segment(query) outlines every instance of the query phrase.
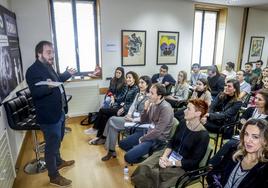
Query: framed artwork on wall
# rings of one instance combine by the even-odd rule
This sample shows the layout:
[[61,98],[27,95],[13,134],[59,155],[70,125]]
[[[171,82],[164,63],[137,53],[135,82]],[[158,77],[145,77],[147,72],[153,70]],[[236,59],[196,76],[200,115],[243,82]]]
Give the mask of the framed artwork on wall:
[[261,37],[253,36],[251,38],[249,52],[248,58],[248,62],[256,62],[256,61],[261,59],[262,55],[263,48],[264,44],[265,37]]
[[162,31],[158,31],[158,35],[157,44],[158,42],[157,49],[157,65],[168,64],[177,64],[178,53],[179,37],[179,32]]
[[121,62],[122,66],[144,66],[146,63],[146,31],[138,30],[121,30]]

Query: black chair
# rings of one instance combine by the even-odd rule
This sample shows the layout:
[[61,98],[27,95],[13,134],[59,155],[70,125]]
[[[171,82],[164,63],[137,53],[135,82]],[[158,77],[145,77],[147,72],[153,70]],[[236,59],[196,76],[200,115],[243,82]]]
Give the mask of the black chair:
[[33,115],[35,115],[35,108],[33,102],[31,93],[28,87],[25,88],[20,90],[16,92],[16,95],[19,96],[25,96],[28,102],[29,108],[30,113]]
[[31,174],[35,174],[44,172],[46,169],[44,159],[40,157],[39,144],[37,137],[36,131],[41,129],[40,128],[40,127],[36,122],[35,116],[30,113],[30,107],[27,100],[25,96],[22,95],[9,100],[4,103],[4,105],[7,117],[8,123],[11,129],[18,130],[31,130],[32,132],[32,136],[34,145],[35,159],[25,165],[24,170],[26,173]]
[[210,168],[210,166],[208,166],[208,163],[211,157],[213,150],[211,146],[209,145],[208,144],[206,152],[202,160],[200,161],[199,166],[197,169],[191,171],[187,171],[184,175],[179,178],[178,179],[176,183],[175,188],[183,188],[187,186],[192,185],[201,181],[202,185],[203,188],[204,188],[204,183],[205,183],[204,179],[208,172]]

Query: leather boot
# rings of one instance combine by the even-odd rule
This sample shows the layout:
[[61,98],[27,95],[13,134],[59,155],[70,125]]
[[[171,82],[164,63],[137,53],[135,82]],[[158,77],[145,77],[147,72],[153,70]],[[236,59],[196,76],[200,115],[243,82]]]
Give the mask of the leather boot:
[[102,161],[106,161],[112,158],[112,157],[115,158],[116,158],[116,153],[114,152],[109,151],[106,156],[102,157],[101,161],[102,159]]

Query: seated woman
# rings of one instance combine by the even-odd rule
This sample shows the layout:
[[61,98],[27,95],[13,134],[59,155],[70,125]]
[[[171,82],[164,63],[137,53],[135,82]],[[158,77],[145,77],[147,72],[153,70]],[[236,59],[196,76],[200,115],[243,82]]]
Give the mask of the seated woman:
[[[212,98],[211,99],[211,94],[209,90],[208,85],[207,79],[203,78],[197,79],[195,89],[190,99],[199,99],[203,100],[210,106]],[[183,108],[178,110],[174,113],[174,117],[179,121],[183,119],[184,119],[184,112],[185,108]]]
[[[102,108],[110,108],[115,102],[119,104],[122,102],[123,102],[125,94],[127,90],[127,88],[125,84],[125,79],[124,68],[120,67],[117,67],[114,73],[114,77],[111,79],[110,83],[109,88],[105,96],[104,101],[101,107]],[[84,132],[86,133],[84,134],[95,134],[97,133],[97,129],[93,126],[93,128],[86,129]]]
[[98,130],[97,135],[98,136],[94,139],[89,141],[89,144],[93,144],[94,145],[99,144],[103,144],[105,143],[105,139],[102,135],[105,128],[105,126],[109,118],[116,115],[119,116],[123,116],[129,109],[135,97],[139,91],[137,84],[138,84],[138,76],[135,72],[131,71],[129,71],[126,75],[127,90],[126,91],[123,98],[123,102],[119,103],[115,99],[115,102],[112,108],[104,109],[106,108],[101,108],[99,111],[98,116],[94,124],[94,128]]
[[208,83],[207,79],[201,78],[197,80],[195,89],[190,99],[200,99],[205,101],[208,105],[209,107],[210,105],[212,100],[210,91],[209,90]]
[[[242,114],[240,122],[242,126],[243,125],[244,125],[248,119],[249,120],[250,118],[259,119],[266,119],[264,120],[268,121],[268,89],[264,89],[260,90],[256,97],[256,107],[250,107]],[[219,163],[224,155],[227,153],[230,148],[237,146],[240,140],[240,138],[239,136],[235,136],[230,140],[223,146],[219,152],[217,152],[215,156],[211,159],[209,163],[214,166],[215,165]]]
[[125,93],[124,90],[125,88],[126,90],[125,84],[124,69],[121,67],[117,67],[115,71],[114,76],[110,82],[109,88],[106,95],[105,96],[103,107],[106,108],[108,108],[116,102],[119,103],[123,102],[123,98]]
[[[172,125],[173,119],[173,110],[169,103],[164,100],[164,95],[165,97],[166,91],[165,86],[158,83],[153,85],[150,89],[149,98],[145,103],[143,112],[141,114],[141,119],[140,124],[146,124],[147,128],[143,125],[144,129],[136,129],[135,133],[120,141],[119,146],[122,149],[127,152],[124,157],[126,162],[131,164],[140,162],[142,156],[148,154],[151,149],[156,145],[160,143],[165,143],[170,133]],[[145,134],[146,130],[148,132]]]
[[251,119],[246,122],[241,131],[240,136],[241,140],[236,151],[230,149],[226,155],[222,159],[219,165],[213,167],[213,170],[208,174],[207,179],[210,188],[216,188],[220,187],[229,188],[253,188],[268,187],[268,147],[267,149],[268,141],[268,125],[266,120],[260,119]]
[[187,82],[187,73],[184,71],[180,71],[178,75],[177,84],[176,82],[175,88],[173,94],[166,97],[165,96],[166,101],[170,103],[173,108],[177,108],[180,101],[184,101],[188,99],[189,91],[189,84]]
[[185,115],[185,120],[181,121],[167,147],[163,152],[159,152],[155,153],[138,166],[132,175],[131,179],[136,188],[166,188],[170,187],[175,186],[177,179],[185,173],[185,171],[192,170],[198,168],[200,162],[204,156],[209,142],[209,137],[208,133],[202,124],[201,125],[200,119],[207,113],[208,107],[207,103],[202,100],[196,99],[188,101],[187,109],[184,111]]
[[[224,87],[224,91],[222,92],[213,100],[208,113],[204,116],[207,117],[207,122],[205,125],[206,129],[210,132],[214,133],[218,133],[221,127],[225,124],[231,123],[235,121],[236,121],[237,114],[242,104],[242,102],[238,99],[240,91],[240,85],[238,81],[233,79],[227,81]],[[232,129],[228,130],[224,136],[224,138],[230,138],[232,135]]]
[[103,161],[109,160],[111,157],[115,157],[116,156],[115,149],[116,142],[118,134],[119,131],[125,129],[125,123],[128,122],[139,122],[140,120],[140,115],[144,108],[144,104],[148,99],[148,93],[149,89],[151,86],[151,78],[148,76],[141,76],[139,79],[139,87],[140,91],[136,96],[126,116],[123,117],[113,116],[109,119],[106,125],[103,135],[106,139],[105,146],[108,151],[107,155],[102,158]]

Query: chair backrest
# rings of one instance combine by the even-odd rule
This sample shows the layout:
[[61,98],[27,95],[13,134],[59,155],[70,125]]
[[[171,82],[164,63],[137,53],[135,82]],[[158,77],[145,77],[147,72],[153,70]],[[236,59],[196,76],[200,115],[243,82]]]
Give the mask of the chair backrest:
[[243,102],[242,107],[247,107],[250,100],[253,95],[253,92],[251,92],[247,94],[246,95],[244,98]]
[[35,118],[30,114],[28,101],[27,100],[25,96],[19,96],[5,102],[4,105],[7,117],[7,118],[10,128],[17,130],[38,130],[41,128],[35,122]]
[[25,96],[27,100],[29,105],[29,109],[31,114],[35,114],[35,108],[33,102],[31,93],[28,87],[26,88],[25,88],[16,92],[16,95],[19,96]]
[[175,118],[173,118],[172,126],[170,132],[169,139],[171,139],[175,133],[176,130],[179,124],[179,121]]
[[208,165],[208,163],[213,151],[213,148],[208,144],[206,152],[202,160],[200,161],[199,166],[200,167],[204,167]]

